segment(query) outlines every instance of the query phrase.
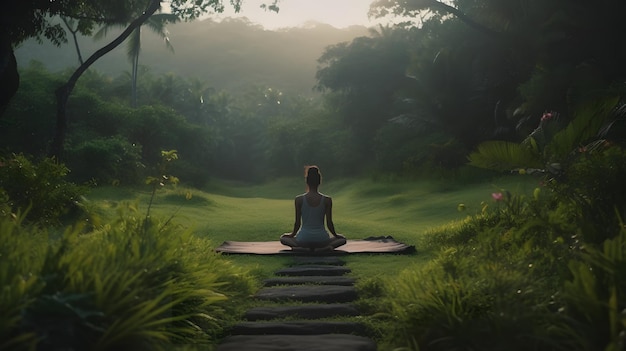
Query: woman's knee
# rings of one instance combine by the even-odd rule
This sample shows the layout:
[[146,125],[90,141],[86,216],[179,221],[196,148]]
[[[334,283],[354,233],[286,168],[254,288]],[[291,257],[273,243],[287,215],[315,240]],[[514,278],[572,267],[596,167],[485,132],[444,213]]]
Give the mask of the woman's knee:
[[293,247],[298,246],[298,244],[294,237],[283,235],[280,239],[281,244]]
[[342,237],[336,237],[332,239],[331,238],[330,246],[334,247],[332,248],[336,248],[338,247],[346,244],[346,239]]

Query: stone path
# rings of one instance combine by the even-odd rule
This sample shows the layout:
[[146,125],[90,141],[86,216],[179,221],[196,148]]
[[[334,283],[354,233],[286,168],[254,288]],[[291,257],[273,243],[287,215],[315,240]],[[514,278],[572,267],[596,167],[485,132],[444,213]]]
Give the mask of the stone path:
[[[336,257],[294,257],[293,265],[275,272],[276,277],[265,280],[264,287],[254,297],[261,301],[283,303],[275,306],[256,307],[247,311],[244,316],[245,321],[233,326],[228,337],[217,347],[217,351],[253,350],[266,351],[318,351],[376,351],[376,343],[367,336],[369,332],[365,326],[352,320],[359,315],[358,309],[350,303],[357,299],[357,293],[354,287],[355,279],[343,276],[350,272],[344,261]],[[332,321],[324,320],[332,317]]]

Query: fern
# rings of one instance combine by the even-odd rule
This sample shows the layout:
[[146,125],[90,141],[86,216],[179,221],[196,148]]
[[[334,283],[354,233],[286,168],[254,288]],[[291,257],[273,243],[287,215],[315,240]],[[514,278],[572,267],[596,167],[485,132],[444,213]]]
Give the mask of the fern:
[[603,125],[607,122],[619,101],[619,97],[607,97],[596,102],[586,104],[576,110],[575,117],[571,123],[565,128],[557,133],[546,147],[546,156],[558,161],[564,159],[572,152],[590,141],[597,136]]
[[476,167],[502,171],[507,171],[518,168],[540,168],[544,165],[541,160],[541,155],[534,149],[525,145],[502,141],[488,141],[479,145],[476,151],[469,154],[469,164]]

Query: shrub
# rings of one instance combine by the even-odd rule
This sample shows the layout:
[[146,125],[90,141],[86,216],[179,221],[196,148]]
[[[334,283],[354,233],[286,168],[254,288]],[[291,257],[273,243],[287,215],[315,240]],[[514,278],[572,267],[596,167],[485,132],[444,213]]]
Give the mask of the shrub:
[[88,190],[64,179],[70,171],[65,165],[57,163],[50,158],[46,158],[37,163],[33,162],[22,154],[6,157],[0,157],[0,189],[4,189],[9,198],[9,205],[13,211],[24,211],[28,209],[27,220],[42,222],[46,224],[59,225],[61,221],[79,213],[80,209],[79,203],[82,195]]
[[92,180],[98,183],[111,184],[138,184],[141,180],[140,174],[144,167],[141,161],[141,146],[135,145],[118,136],[117,137],[101,138],[90,140],[68,150],[69,165],[72,170],[71,178],[77,181],[84,182]]

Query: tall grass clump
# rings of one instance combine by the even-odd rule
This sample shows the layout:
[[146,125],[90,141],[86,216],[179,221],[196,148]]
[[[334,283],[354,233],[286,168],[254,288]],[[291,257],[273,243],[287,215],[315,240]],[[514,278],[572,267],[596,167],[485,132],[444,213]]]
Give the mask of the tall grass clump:
[[33,331],[20,330],[22,325],[22,313],[34,301],[34,297],[42,290],[43,283],[38,274],[41,270],[43,263],[48,251],[48,236],[46,232],[23,223],[24,215],[19,213],[12,216],[8,215],[0,215],[0,277],[0,328],[0,349],[4,350],[17,349],[31,349],[36,345],[37,336]]
[[27,227],[9,217],[0,218],[3,241],[11,243],[12,247],[3,248],[0,275],[2,291],[0,303],[2,308],[0,344],[14,349],[36,347],[42,349],[106,350],[111,349],[170,349],[172,345],[184,343],[213,343],[237,312],[236,299],[249,296],[255,285],[247,274],[213,252],[210,242],[195,236],[188,230],[183,230],[170,223],[164,223],[152,218],[152,225],[146,228],[143,216],[137,213],[131,204],[120,208],[118,218],[97,230],[84,235],[79,227],[69,228],[60,240],[48,244],[44,232],[33,227]]

